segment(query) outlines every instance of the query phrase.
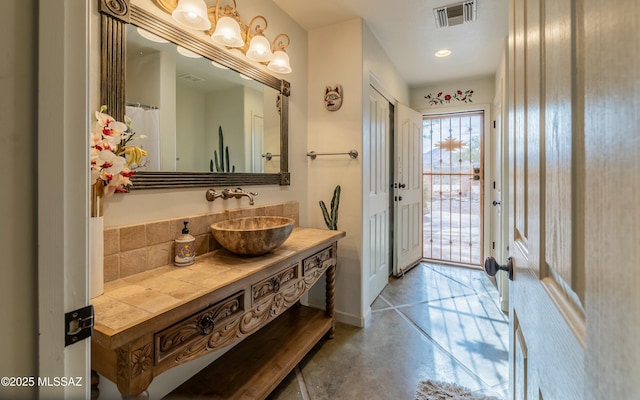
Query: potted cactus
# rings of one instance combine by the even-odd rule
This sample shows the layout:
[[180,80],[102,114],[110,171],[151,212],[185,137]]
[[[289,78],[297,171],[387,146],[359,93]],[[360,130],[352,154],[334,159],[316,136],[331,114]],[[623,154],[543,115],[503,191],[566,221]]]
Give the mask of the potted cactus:
[[337,230],[338,215],[338,211],[341,189],[340,185],[337,185],[334,190],[333,195],[330,206],[332,210],[329,212],[325,204],[322,200],[319,202],[324,218],[326,224],[329,230]]

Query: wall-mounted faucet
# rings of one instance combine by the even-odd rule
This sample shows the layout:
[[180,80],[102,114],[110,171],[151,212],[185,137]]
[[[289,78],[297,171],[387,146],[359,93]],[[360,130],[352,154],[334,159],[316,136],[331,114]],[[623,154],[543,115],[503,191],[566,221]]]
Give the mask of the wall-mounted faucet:
[[257,193],[251,192],[246,191],[240,188],[232,189],[224,189],[220,192],[218,192],[213,189],[208,189],[206,193],[206,199],[209,201],[213,201],[217,198],[221,198],[225,199],[234,198],[239,199],[242,197],[248,197],[250,205],[254,205],[254,201],[253,196],[257,195]]

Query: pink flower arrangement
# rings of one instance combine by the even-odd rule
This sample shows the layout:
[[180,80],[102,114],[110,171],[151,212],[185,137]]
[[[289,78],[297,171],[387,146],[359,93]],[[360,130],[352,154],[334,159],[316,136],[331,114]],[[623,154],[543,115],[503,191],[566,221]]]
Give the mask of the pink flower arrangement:
[[[130,177],[135,173],[135,169],[143,165],[143,158],[148,154],[144,149],[129,143],[134,139],[135,133],[131,130],[130,121],[126,123],[117,121],[109,115],[105,114],[106,106],[102,106],[100,110],[95,113],[96,120],[91,130],[90,151],[91,183],[102,182],[103,194],[106,198],[116,192],[127,192],[132,183]],[[136,138],[142,139],[145,135],[141,135]]]

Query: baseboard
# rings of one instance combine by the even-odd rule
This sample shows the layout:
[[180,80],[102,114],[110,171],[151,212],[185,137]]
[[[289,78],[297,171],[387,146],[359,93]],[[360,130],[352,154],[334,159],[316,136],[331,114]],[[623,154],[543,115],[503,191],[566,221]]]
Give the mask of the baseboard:
[[343,313],[339,311],[336,311],[336,321],[361,328],[365,326],[366,317],[361,317],[351,314]]
[[[359,316],[343,312],[336,310],[336,321],[349,325],[359,327],[361,328],[365,326],[366,316]],[[320,309],[325,309],[325,305],[315,304],[307,304],[303,303],[303,304],[313,308]]]

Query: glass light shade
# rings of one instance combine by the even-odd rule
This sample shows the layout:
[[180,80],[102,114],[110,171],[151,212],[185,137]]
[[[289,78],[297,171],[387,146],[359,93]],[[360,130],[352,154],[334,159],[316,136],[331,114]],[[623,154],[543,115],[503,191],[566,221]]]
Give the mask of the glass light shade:
[[172,13],[173,19],[179,24],[186,28],[200,30],[207,30],[211,28],[211,23],[208,17],[207,8],[206,4],[204,0],[179,0],[178,5]]
[[236,20],[227,16],[219,18],[214,33],[210,36],[215,43],[229,47],[240,47],[244,46],[244,42],[242,38],[239,24]]
[[249,48],[246,53],[247,58],[254,61],[261,62],[266,62],[271,60],[272,54],[269,41],[262,35],[256,35],[251,39]]
[[178,53],[186,57],[193,58],[202,58],[202,56],[192,51],[180,46],[177,46],[176,49]]
[[281,50],[278,50],[273,53],[273,56],[267,68],[272,71],[277,73],[286,74],[291,73],[292,70],[290,66],[289,57],[285,51]]

